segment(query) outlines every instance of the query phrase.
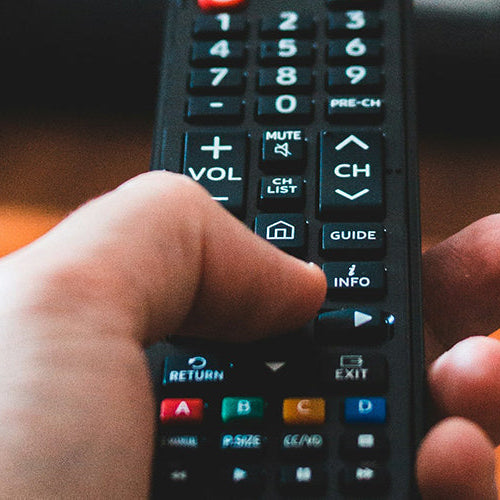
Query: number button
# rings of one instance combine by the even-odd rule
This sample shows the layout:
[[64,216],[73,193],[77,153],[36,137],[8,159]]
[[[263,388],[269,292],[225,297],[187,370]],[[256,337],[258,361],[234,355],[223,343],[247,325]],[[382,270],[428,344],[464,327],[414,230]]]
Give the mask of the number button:
[[191,60],[192,64],[196,66],[213,66],[217,65],[226,66],[241,66],[245,63],[246,57],[246,50],[243,42],[235,42],[224,39],[214,42],[195,42],[192,47]]
[[340,90],[345,91],[354,90],[361,88],[367,90],[380,90],[382,83],[382,73],[379,67],[371,66],[352,65],[348,66],[331,68],[328,70],[327,83],[327,87],[329,91],[336,91]]
[[351,33],[376,34],[380,32],[382,24],[379,14],[375,12],[368,12],[361,10],[350,10],[343,12],[337,12],[329,14],[328,21],[328,36],[333,37],[344,35]]
[[240,15],[231,15],[227,13],[221,13],[213,16],[203,15],[198,17],[195,22],[193,30],[193,34],[195,38],[214,39],[220,38],[221,36],[229,38],[242,38],[246,35],[248,27],[247,21],[245,17]]
[[192,93],[212,95],[227,94],[240,94],[244,91],[245,85],[245,75],[243,71],[238,69],[232,69],[225,67],[215,67],[207,69],[192,70],[190,74],[189,85],[189,89]]
[[361,38],[357,37],[352,39],[341,39],[329,42],[327,52],[327,58],[330,63],[336,63],[344,61],[351,61],[355,59],[365,61],[378,61],[382,58],[383,49],[381,41],[377,39],[369,38]]
[[284,38],[277,41],[267,41],[261,43],[259,54],[259,59],[262,64],[267,65],[272,65],[287,64],[291,63],[308,65],[313,63],[314,59],[314,47],[312,42],[298,40],[291,38]]
[[283,95],[268,97],[259,97],[257,105],[257,120],[266,123],[284,122],[287,123],[309,123],[313,117],[313,102],[309,97],[303,96],[298,96],[290,94],[283,94]]
[[313,74],[311,70],[307,68],[298,68],[291,66],[284,66],[277,68],[261,69],[258,74],[258,89],[265,93],[273,93],[280,92],[284,88],[288,88],[294,92],[305,93],[312,91],[314,84]]
[[301,15],[295,11],[282,11],[278,17],[272,17],[263,19],[261,23],[261,35],[265,38],[269,38],[288,34],[294,37],[312,37],[314,34],[315,23],[311,17]]

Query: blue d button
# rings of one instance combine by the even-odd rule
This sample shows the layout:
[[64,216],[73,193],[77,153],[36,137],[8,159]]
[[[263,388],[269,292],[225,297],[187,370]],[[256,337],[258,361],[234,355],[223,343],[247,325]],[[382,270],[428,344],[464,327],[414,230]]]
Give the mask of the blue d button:
[[386,398],[376,397],[370,398],[346,398],[344,405],[344,418],[346,423],[384,423],[386,420]]

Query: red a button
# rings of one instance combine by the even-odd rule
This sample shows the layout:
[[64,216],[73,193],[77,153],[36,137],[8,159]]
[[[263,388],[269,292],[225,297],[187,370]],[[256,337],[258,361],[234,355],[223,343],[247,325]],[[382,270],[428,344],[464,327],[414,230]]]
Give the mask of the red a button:
[[247,0],[198,0],[198,6],[203,10],[229,10],[236,9],[245,5]]
[[193,423],[201,423],[203,418],[203,409],[204,405],[202,399],[166,399],[161,402],[160,417],[161,423],[166,424]]

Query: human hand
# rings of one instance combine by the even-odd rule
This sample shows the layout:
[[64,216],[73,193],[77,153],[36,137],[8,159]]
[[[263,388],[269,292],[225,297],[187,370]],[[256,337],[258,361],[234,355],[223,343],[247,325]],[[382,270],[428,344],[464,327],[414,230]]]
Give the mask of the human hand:
[[426,345],[429,389],[441,417],[455,416],[441,421],[431,430],[422,443],[417,460],[417,472],[420,488],[424,499],[482,500],[497,498],[494,476],[494,444],[500,444],[500,341],[485,336],[500,326],[500,215],[493,215],[480,220],[430,250],[424,255],[423,268],[424,315],[426,326]]
[[[184,178],[160,172],[143,175],[102,198],[89,203],[44,238],[0,262],[0,426],[0,456],[4,465],[0,472],[0,497],[105,497],[138,498],[148,495],[154,421],[152,394],[142,347],[171,332],[238,340],[256,338],[281,329],[290,329],[308,320],[321,305],[326,288],[322,272],[284,254],[253,235],[218,206],[200,188]],[[485,333],[497,327],[495,304],[500,285],[494,251],[498,236],[499,218],[482,221],[427,253],[424,262],[429,362],[470,333]],[[479,426],[465,419],[448,419],[433,429],[424,441],[418,457],[418,479],[424,498],[495,499],[493,446]],[[476,338],[462,342],[431,366],[429,379],[433,395],[444,414],[460,415],[478,423],[496,440],[500,431],[494,420],[500,396],[493,374],[500,361],[498,346],[492,339]]]
[[142,347],[168,334],[195,334],[226,340],[254,339],[281,330],[296,328],[311,318],[322,304],[327,284],[320,269],[287,255],[255,235],[212,200],[202,188],[183,176],[157,172],[140,176],[116,190],[84,206],[40,240],[0,261],[0,494],[0,498],[147,498],[149,486],[155,416],[153,395]]

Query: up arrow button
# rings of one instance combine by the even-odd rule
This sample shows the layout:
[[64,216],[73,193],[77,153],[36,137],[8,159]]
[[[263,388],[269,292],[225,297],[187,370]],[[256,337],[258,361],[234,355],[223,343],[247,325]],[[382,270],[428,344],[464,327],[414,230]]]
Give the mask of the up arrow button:
[[384,197],[384,172],[382,134],[378,129],[351,134],[344,132],[332,132],[326,131],[321,134],[320,147],[319,196],[319,214],[325,218],[341,218],[345,220],[359,218],[377,220],[383,218],[385,208]]
[[354,135],[350,135],[341,142],[335,146],[335,150],[339,151],[343,149],[350,144],[353,143],[364,150],[369,150],[370,146]]

